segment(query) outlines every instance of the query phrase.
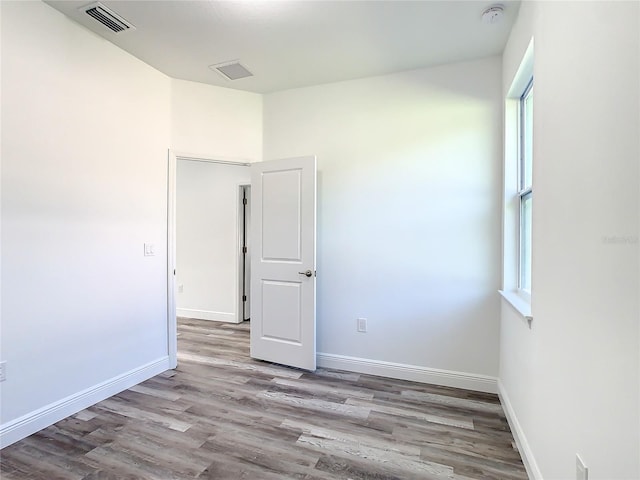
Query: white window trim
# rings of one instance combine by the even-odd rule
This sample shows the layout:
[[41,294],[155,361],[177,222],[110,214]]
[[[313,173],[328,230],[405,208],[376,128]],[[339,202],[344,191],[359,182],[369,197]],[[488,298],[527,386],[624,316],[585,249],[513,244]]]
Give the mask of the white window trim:
[[530,327],[533,320],[533,317],[531,311],[531,305],[530,296],[528,299],[524,297],[517,291],[509,291],[499,290],[499,292],[504,299],[527,321]]
[[522,238],[523,234],[523,221],[522,214],[525,197],[529,196],[533,199],[533,180],[526,186],[523,181],[525,173],[523,173],[524,165],[524,139],[525,135],[522,129],[524,122],[525,113],[523,109],[524,98],[533,91],[533,76],[531,76],[527,83],[518,100],[518,114],[517,118],[518,132],[518,156],[517,160],[518,170],[517,186],[518,207],[518,254],[517,263],[518,267],[517,284],[517,290],[519,295],[530,303],[531,301],[531,291],[522,288],[523,244]]
[[502,288],[499,292],[504,302],[514,309],[520,317],[526,320],[530,328],[533,320],[531,296],[529,292],[520,289],[520,230],[521,226],[520,217],[520,194],[522,190],[519,182],[520,176],[520,146],[519,131],[520,99],[527,88],[533,76],[534,42],[532,38],[524,55],[505,98],[504,135],[503,221],[503,242],[502,247],[503,269]]

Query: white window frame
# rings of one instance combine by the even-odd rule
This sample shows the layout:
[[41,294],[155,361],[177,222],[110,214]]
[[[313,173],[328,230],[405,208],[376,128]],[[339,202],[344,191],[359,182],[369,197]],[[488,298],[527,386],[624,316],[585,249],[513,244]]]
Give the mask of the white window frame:
[[[524,233],[525,229],[524,220],[524,204],[526,200],[530,198],[533,203],[533,182],[530,178],[528,185],[526,182],[526,153],[527,145],[525,140],[526,136],[526,129],[534,127],[527,124],[525,120],[526,114],[525,103],[528,97],[533,94],[533,78],[532,76],[520,97],[518,108],[518,138],[519,142],[518,155],[518,190],[519,208],[518,221],[519,225],[518,246],[518,293],[530,303],[531,297],[531,290],[524,287],[524,256],[525,244]],[[528,269],[531,273],[531,254],[528,259],[529,262]],[[533,157],[528,160],[533,164]]]
[[504,131],[503,197],[502,222],[502,283],[500,293],[505,301],[527,321],[530,329],[533,321],[531,299],[534,294],[529,290],[522,289],[522,269],[521,265],[522,251],[522,205],[532,192],[521,182],[523,141],[520,137],[523,133],[520,127],[523,112],[520,103],[528,92],[534,76],[534,39],[532,37],[508,88],[505,92]]

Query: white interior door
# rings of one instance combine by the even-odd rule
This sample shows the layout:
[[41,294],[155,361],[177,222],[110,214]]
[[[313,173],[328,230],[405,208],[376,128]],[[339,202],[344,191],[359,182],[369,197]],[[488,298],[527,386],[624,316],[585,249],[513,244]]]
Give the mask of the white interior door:
[[259,162],[251,165],[251,190],[252,194],[251,241],[253,252],[251,259],[251,357],[314,371],[316,367],[315,311],[315,277],[316,193],[316,157],[307,157]]

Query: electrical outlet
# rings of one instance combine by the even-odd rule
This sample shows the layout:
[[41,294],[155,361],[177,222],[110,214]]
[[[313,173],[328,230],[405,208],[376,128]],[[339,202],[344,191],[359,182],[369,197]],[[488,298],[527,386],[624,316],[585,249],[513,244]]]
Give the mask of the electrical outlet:
[[578,454],[576,454],[576,480],[588,480],[588,469]]
[[2,382],[6,380],[6,361],[2,361],[1,363],[0,361],[0,382]]
[[365,318],[358,318],[357,321],[357,331],[362,333],[366,333],[367,331],[367,319]]

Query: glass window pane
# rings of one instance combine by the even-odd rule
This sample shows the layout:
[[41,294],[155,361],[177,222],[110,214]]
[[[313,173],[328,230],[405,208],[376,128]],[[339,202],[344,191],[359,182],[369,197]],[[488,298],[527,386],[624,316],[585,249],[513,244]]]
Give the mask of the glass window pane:
[[520,289],[531,292],[531,265],[532,237],[531,233],[532,229],[532,194],[528,193],[521,198],[521,203],[520,254]]
[[521,120],[522,135],[521,139],[522,143],[522,149],[521,153],[522,157],[521,174],[521,189],[525,189],[532,185],[532,170],[533,150],[532,146],[533,138],[533,89],[531,88],[525,95],[521,102],[522,115]]

